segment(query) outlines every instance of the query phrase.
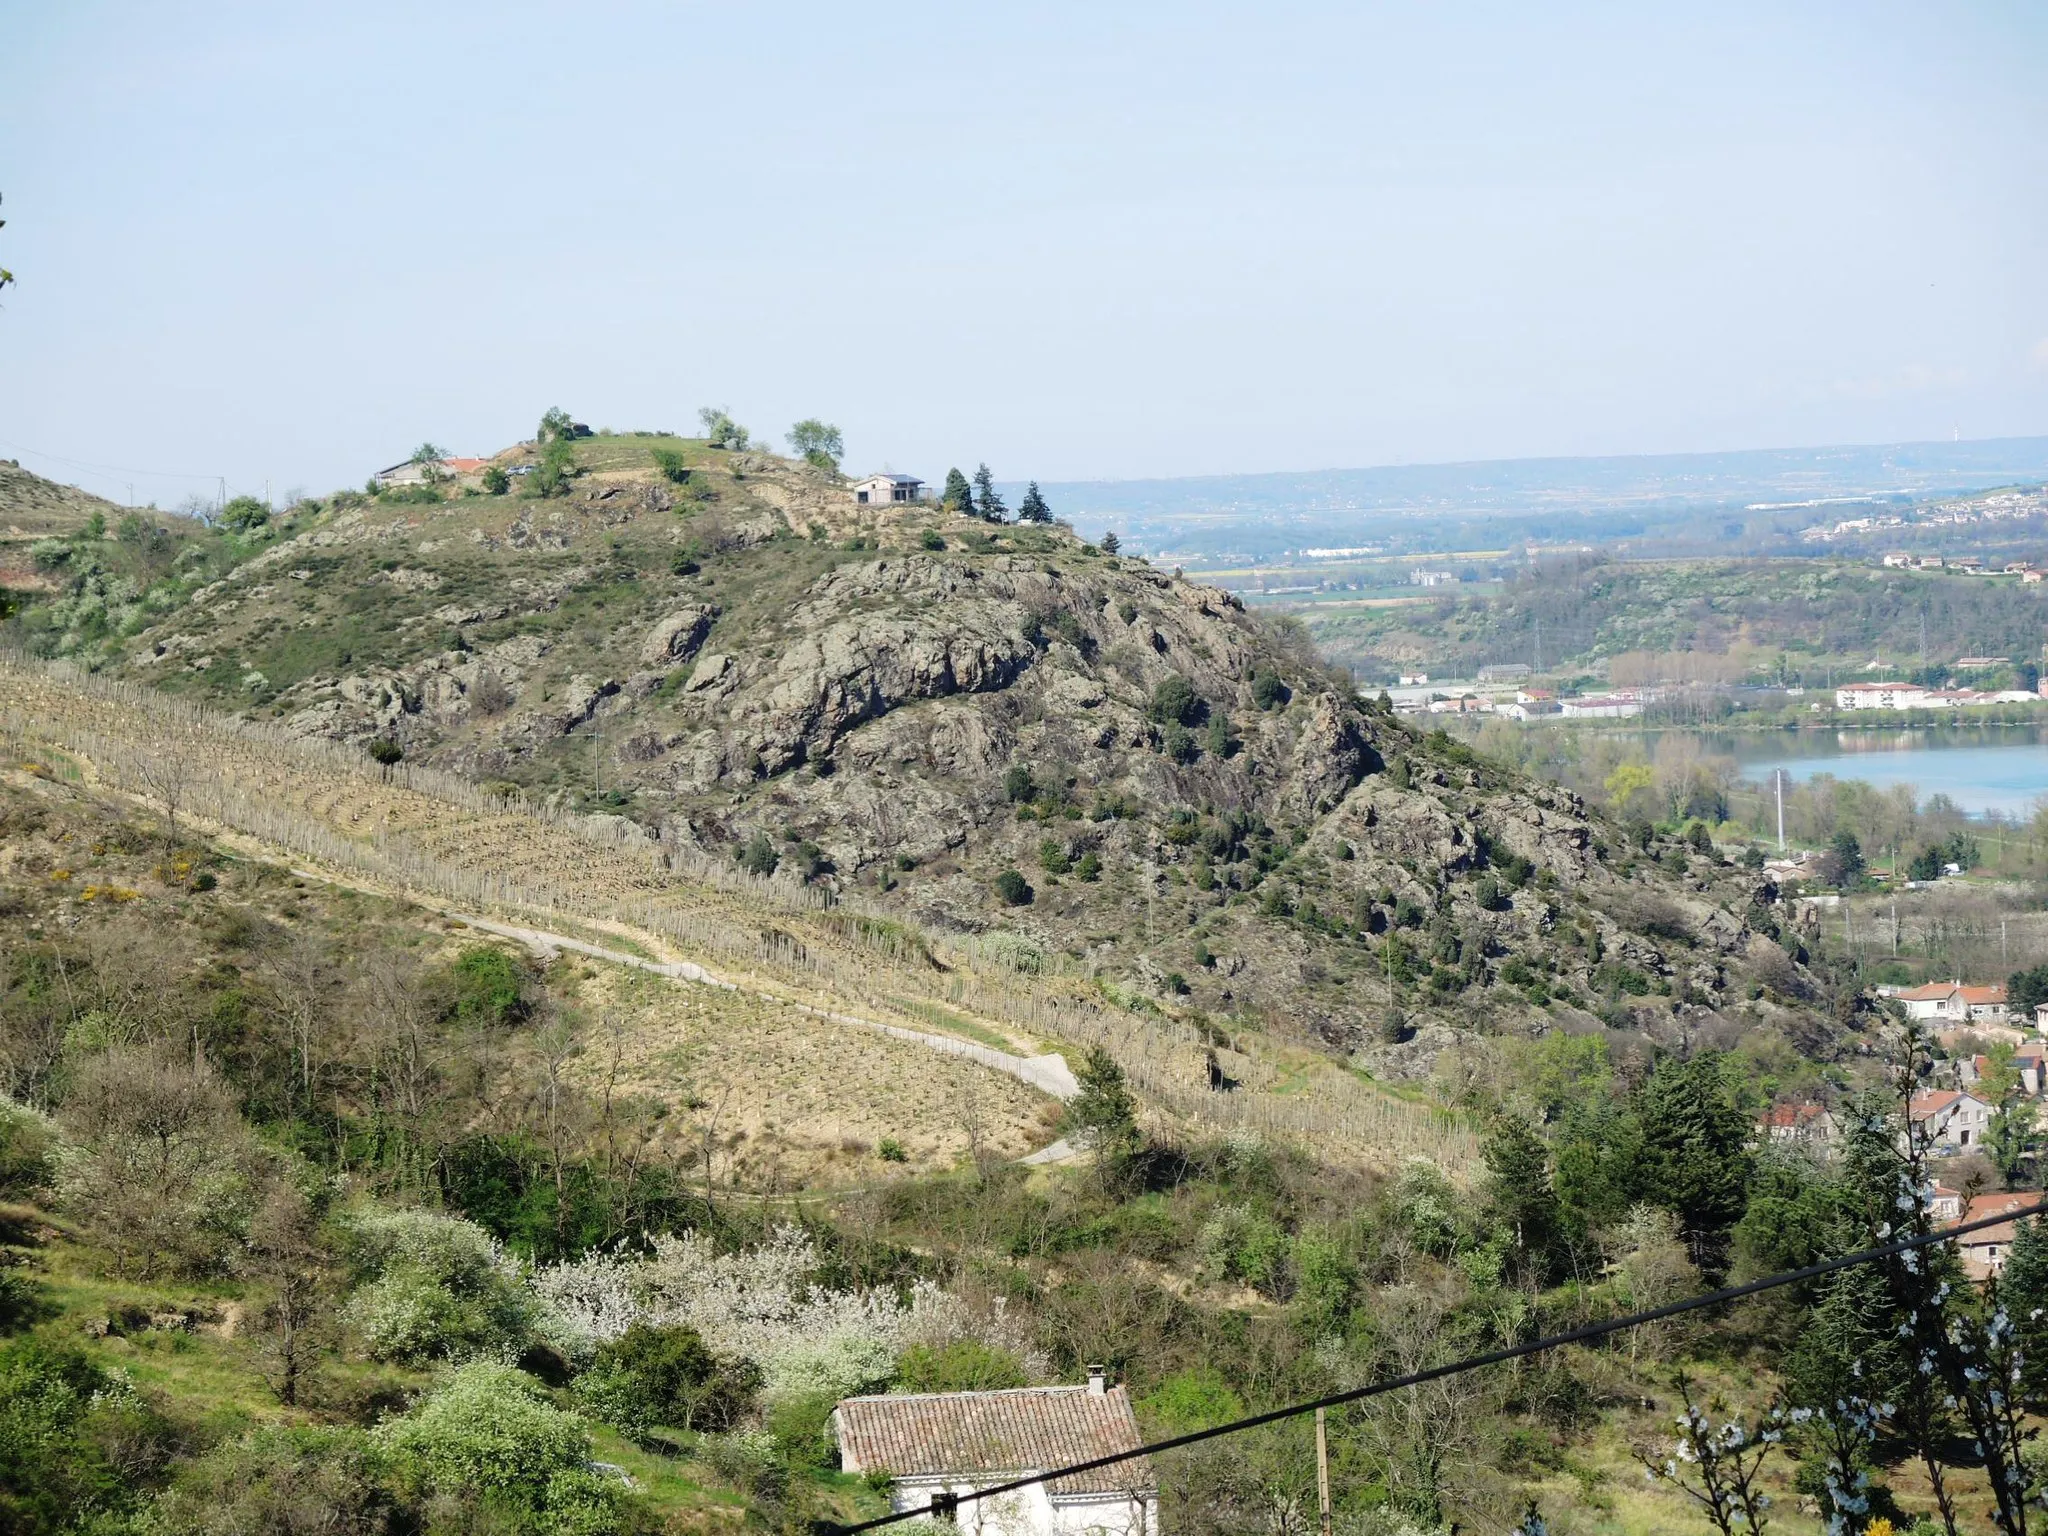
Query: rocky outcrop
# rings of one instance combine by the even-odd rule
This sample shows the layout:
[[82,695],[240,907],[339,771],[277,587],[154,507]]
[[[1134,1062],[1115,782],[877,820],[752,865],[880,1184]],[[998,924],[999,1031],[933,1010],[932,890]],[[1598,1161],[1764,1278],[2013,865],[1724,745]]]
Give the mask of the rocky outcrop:
[[813,757],[828,755],[846,732],[905,703],[1004,688],[1037,657],[1036,647],[999,610],[979,603],[949,614],[943,623],[904,618],[842,620],[796,642],[779,659],[761,704],[742,730],[765,773],[776,774]]
[[719,611],[715,605],[695,604],[679,608],[663,617],[654,627],[641,646],[640,661],[647,668],[664,668],[687,661],[694,657],[709,634]]

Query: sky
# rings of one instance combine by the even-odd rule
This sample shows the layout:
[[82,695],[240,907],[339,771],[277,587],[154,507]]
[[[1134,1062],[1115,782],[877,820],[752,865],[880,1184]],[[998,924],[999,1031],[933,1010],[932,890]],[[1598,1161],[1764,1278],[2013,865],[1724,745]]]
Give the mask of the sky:
[[0,261],[18,280],[0,296],[0,455],[123,501],[354,485],[425,440],[479,454],[527,436],[550,405],[600,428],[679,429],[718,404],[770,441],[813,414],[844,429],[850,469],[939,474],[986,460],[1003,480],[1120,478],[1550,455],[1645,453],[2048,433],[2048,8],[2037,4],[1405,5],[1287,3],[785,4],[121,4],[0,2]]

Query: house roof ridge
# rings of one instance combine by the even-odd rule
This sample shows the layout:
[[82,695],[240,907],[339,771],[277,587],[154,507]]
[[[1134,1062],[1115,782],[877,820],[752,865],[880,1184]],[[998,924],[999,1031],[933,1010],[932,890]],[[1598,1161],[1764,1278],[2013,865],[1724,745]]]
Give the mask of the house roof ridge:
[[[843,1403],[866,1402],[902,1403],[930,1399],[988,1398],[1032,1394],[1090,1392],[1087,1383],[1054,1383],[1010,1388],[976,1389],[948,1392],[892,1393],[873,1393],[839,1399]],[[1124,1385],[1120,1383],[1105,1388],[1103,1394],[1124,1390]]]

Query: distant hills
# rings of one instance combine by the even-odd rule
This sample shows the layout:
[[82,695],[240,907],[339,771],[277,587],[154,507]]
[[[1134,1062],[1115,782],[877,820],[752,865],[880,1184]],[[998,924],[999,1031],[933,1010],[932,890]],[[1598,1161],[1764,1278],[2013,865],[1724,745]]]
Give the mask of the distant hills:
[[1855,497],[1900,502],[2048,479],[2048,436],[1984,440],[1638,456],[1541,458],[1044,485],[1043,490],[1060,515],[1090,533],[1111,525],[1145,549],[1187,557],[1266,558],[1302,547],[1388,540],[1405,549],[1469,547],[1473,543],[1582,538],[1599,542],[1633,538],[1753,542],[1816,516],[1814,504]]

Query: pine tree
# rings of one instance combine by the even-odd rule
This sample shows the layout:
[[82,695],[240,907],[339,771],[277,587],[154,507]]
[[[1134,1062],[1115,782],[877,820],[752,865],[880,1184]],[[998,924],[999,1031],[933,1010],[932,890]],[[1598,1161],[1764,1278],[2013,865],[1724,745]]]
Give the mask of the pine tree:
[[1118,554],[1121,542],[1114,531],[1109,531],[1104,534],[1099,542],[1102,550],[1107,554],[1113,556]]
[[943,509],[951,512],[964,513],[973,511],[973,493],[967,478],[958,468],[949,468],[945,479],[942,501]]
[[1534,1130],[1518,1116],[1504,1115],[1492,1126],[1483,1148],[1488,1171],[1487,1192],[1495,1212],[1514,1235],[1516,1260],[1524,1272],[1541,1279],[1546,1271],[1550,1247],[1559,1230],[1559,1209],[1548,1166],[1548,1148]]
[[1035,480],[1028,483],[1027,490],[1020,504],[1018,514],[1020,522],[1049,523],[1053,520],[1051,512]]
[[2030,1405],[2038,1411],[2048,1400],[2048,1233],[2039,1217],[2016,1222],[2015,1237],[1997,1284],[1997,1300],[2014,1323],[2023,1346],[2023,1379]]
[[1694,1256],[1704,1270],[1717,1274],[1725,1258],[1725,1236],[1744,1212],[1751,1159],[1746,1147],[1750,1128],[1747,1118],[1732,1100],[1718,1053],[1704,1052],[1689,1059],[1663,1061],[1639,1093],[1639,1114],[1643,1139],[1642,1174],[1651,1199],[1678,1216]]
[[1007,509],[994,487],[992,472],[985,462],[980,464],[973,478],[975,513],[985,521],[1000,523],[1006,521]]

